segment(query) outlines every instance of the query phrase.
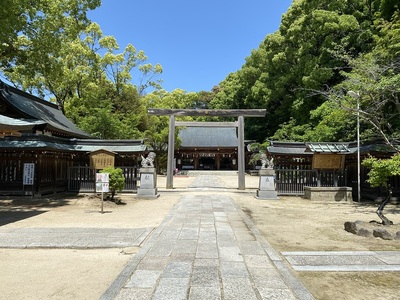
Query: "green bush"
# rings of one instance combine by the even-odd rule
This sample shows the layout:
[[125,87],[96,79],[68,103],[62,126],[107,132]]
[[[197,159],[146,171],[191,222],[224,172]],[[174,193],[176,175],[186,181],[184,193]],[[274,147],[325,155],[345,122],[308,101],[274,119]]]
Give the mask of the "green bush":
[[122,191],[125,185],[125,179],[123,175],[122,169],[118,168],[109,167],[102,170],[101,173],[109,173],[109,188],[111,195],[111,200],[114,201],[114,197],[117,191]]

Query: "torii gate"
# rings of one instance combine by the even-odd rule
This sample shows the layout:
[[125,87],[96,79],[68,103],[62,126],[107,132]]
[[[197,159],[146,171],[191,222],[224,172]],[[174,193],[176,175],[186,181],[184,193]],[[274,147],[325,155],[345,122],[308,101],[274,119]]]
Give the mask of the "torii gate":
[[[245,190],[245,168],[244,145],[244,117],[264,117],[266,113],[266,109],[224,109],[220,110],[200,109],[163,109],[151,108],[147,110],[149,115],[165,116],[170,115],[169,124],[168,153],[166,189],[173,189],[173,167],[174,155],[175,133],[175,126],[195,126],[224,127],[234,127],[238,128],[238,177],[238,190]],[[175,122],[175,116],[208,116],[231,117],[238,117],[238,122]]]

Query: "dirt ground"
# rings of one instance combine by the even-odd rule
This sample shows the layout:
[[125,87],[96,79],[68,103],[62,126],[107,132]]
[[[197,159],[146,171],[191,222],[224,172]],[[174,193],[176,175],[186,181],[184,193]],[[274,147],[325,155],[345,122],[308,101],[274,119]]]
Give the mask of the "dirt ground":
[[[279,252],[292,251],[400,251],[400,240],[392,240],[388,241],[373,237],[365,238],[344,231],[344,222],[360,220],[367,222],[372,220],[381,221],[376,214],[377,205],[371,204],[323,202],[316,202],[296,197],[282,197],[277,201],[262,201],[234,196],[236,201],[245,213],[249,215],[256,226],[264,235],[273,247]],[[399,289],[400,283],[400,272],[294,272],[316,299],[344,299],[349,300],[400,299]],[[400,231],[400,206],[388,205],[384,214],[395,223],[390,230]]]
[[[387,241],[372,237],[368,238],[356,236],[344,230],[343,222],[360,220],[364,221],[379,220],[375,212],[377,207],[373,204],[322,202],[313,202],[297,197],[282,197],[278,200],[259,200],[254,197],[258,182],[257,177],[246,176],[247,193],[237,193],[237,176],[219,177],[229,187],[226,191],[252,220],[257,227],[277,251],[359,251],[371,250],[400,251],[400,240]],[[139,250],[135,248],[82,250],[72,249],[0,249],[0,299],[98,299],[121,271],[131,257]],[[90,197],[66,197],[46,198],[35,201],[0,198],[0,212],[17,211],[44,212],[11,222],[0,222],[1,228],[34,227],[73,227],[154,228],[158,226],[180,197],[180,191],[169,192],[164,190],[159,198],[152,200],[140,200],[131,195],[120,195],[124,205],[117,205],[108,201],[104,201],[104,214],[100,214],[101,200]],[[296,274],[316,299],[399,299],[400,272],[297,272]],[[385,211],[387,217],[396,224],[400,224],[400,206],[389,205]],[[173,186],[178,190],[185,187],[193,181],[194,177],[175,177]],[[165,187],[165,177],[158,176],[158,187]]]

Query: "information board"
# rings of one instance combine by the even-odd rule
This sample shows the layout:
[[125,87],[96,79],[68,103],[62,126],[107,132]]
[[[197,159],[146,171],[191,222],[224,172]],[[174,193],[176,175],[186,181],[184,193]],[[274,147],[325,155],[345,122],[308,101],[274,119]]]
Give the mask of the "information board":
[[100,192],[105,193],[109,192],[109,173],[96,173],[96,192]]
[[315,169],[336,170],[340,170],[344,168],[344,166],[345,156],[341,154],[324,154],[314,153],[313,155],[312,168]]
[[105,150],[99,150],[92,152],[90,155],[90,164],[91,168],[96,170],[100,170],[104,169],[108,167],[114,167],[115,159],[115,154],[112,152]]
[[33,185],[34,183],[34,176],[35,164],[33,163],[24,163],[23,180],[23,185]]

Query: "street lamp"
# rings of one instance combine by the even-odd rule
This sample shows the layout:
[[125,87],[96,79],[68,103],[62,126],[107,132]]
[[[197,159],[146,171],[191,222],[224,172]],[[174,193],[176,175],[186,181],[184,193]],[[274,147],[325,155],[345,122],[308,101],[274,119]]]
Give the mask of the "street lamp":
[[358,198],[358,202],[362,201],[361,200],[361,186],[360,181],[361,183],[360,174],[360,118],[359,107],[359,103],[360,93],[349,90],[347,93],[349,96],[357,100],[357,180]]

